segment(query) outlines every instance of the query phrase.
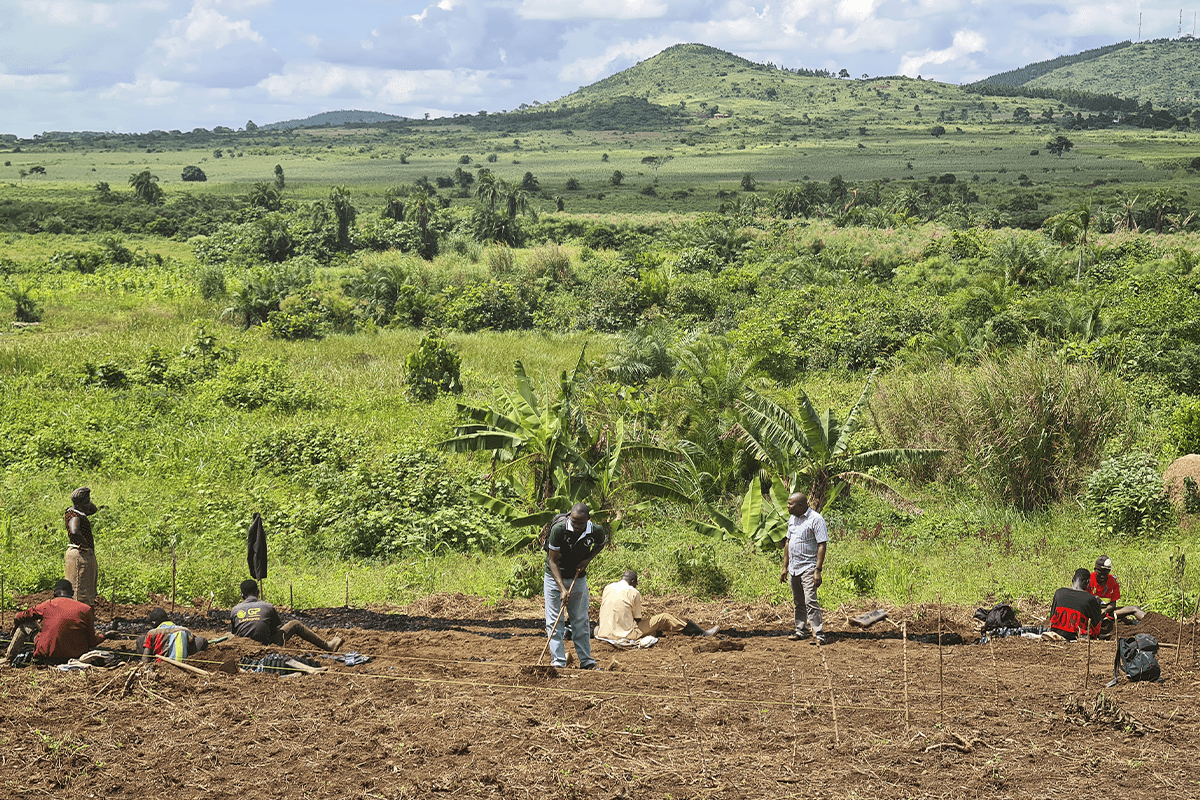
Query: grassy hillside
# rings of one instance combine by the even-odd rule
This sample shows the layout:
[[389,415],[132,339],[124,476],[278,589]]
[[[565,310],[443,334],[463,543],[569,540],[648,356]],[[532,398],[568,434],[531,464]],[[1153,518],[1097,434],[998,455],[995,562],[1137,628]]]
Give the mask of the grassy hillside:
[[1025,81],[1022,86],[1034,89],[1073,90],[1135,99],[1142,103],[1149,102],[1155,106],[1190,110],[1200,105],[1200,41],[1189,38],[1177,40],[1162,40],[1133,44],[1075,63],[1068,63]]

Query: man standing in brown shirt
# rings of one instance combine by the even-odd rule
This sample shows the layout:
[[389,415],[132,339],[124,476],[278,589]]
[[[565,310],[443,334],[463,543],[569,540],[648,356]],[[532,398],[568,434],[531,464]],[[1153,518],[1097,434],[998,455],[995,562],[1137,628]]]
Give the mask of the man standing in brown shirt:
[[80,487],[71,494],[71,505],[64,514],[64,520],[69,540],[69,545],[65,555],[65,575],[74,588],[76,600],[90,606],[94,605],[97,592],[97,564],[90,517],[100,510],[90,499],[90,487]]

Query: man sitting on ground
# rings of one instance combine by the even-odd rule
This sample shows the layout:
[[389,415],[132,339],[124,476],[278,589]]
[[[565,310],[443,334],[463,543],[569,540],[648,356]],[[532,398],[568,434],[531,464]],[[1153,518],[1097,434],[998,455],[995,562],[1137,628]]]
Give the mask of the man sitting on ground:
[[231,630],[234,635],[251,639],[265,645],[283,645],[287,639],[297,636],[317,648],[335,653],[345,640],[339,636],[327,641],[295,619],[283,625],[275,606],[257,598],[258,586],[255,580],[248,579],[241,582],[240,589],[243,601],[231,610]]
[[154,627],[146,635],[140,645],[143,661],[152,661],[158,654],[165,658],[180,662],[185,661],[188,657],[206,649],[208,644],[206,637],[194,635],[188,628],[175,625],[169,618],[165,610],[160,607],[154,607],[147,616]]
[[73,586],[69,580],[63,579],[55,584],[52,599],[17,614],[15,618],[16,627],[6,655],[0,664],[10,664],[30,638],[36,637],[33,658],[41,663],[62,664],[95,648],[105,637],[95,631],[95,619],[91,606],[75,600]]
[[1135,617],[1133,624],[1145,617],[1145,611],[1135,606],[1116,607],[1121,595],[1121,588],[1116,576],[1111,574],[1112,562],[1107,556],[1101,555],[1096,559],[1095,569],[1090,575],[1088,590],[1102,601],[1102,608],[1104,615],[1100,632],[1105,635],[1112,633],[1116,618],[1121,618],[1128,622],[1129,615]]
[[609,584],[603,591],[596,638],[616,642],[637,640],[647,636],[657,637],[669,633],[682,633],[686,635],[712,636],[718,632],[718,627],[704,630],[690,620],[685,622],[672,615],[665,613],[655,615],[648,620],[643,619],[641,594],[637,588],[638,578],[636,571],[630,570],[624,573],[622,580]]
[[1052,600],[1050,624],[1051,631],[1069,641],[1076,640],[1080,634],[1094,636],[1099,634],[1102,615],[1100,603],[1097,597],[1087,591],[1090,574],[1086,567],[1075,570],[1071,587],[1057,590]]

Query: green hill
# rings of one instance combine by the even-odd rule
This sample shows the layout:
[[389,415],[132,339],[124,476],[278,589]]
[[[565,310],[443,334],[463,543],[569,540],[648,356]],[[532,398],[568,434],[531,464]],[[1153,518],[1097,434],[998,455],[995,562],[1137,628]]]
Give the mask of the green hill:
[[1156,107],[1191,109],[1200,106],[1200,40],[1185,37],[1177,40],[1159,40],[1134,44],[1127,42],[1035,64],[985,79],[978,83],[988,85],[1015,86],[1028,90],[1070,91],[1113,96],[1151,103]]
[[379,112],[355,110],[340,110],[319,113],[302,119],[294,119],[261,125],[260,128],[266,130],[284,130],[298,128],[307,128],[323,126],[338,127],[353,124],[364,124],[386,122],[400,122],[405,121],[405,117]]

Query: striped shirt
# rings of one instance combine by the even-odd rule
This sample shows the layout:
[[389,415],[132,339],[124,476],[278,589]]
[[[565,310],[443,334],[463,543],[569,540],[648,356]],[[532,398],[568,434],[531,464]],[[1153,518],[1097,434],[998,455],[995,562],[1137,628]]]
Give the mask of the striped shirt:
[[828,541],[827,529],[824,517],[810,507],[803,516],[799,517],[793,515],[789,517],[786,541],[788,556],[788,572],[792,575],[801,575],[817,567],[818,545]]

